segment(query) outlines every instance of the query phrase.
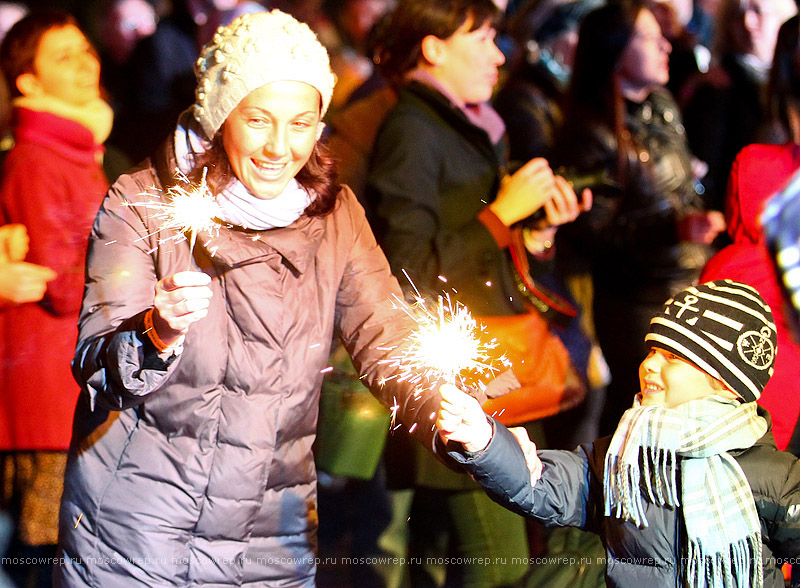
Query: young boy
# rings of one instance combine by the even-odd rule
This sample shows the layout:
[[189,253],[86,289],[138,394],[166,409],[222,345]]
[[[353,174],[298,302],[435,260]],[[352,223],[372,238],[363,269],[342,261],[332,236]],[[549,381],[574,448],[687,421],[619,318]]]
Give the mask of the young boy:
[[452,387],[445,388],[437,425],[448,455],[463,465],[495,501],[518,513],[536,518],[551,526],[575,526],[600,534],[607,552],[606,578],[609,586],[642,588],[655,586],[726,587],[784,587],[779,558],[796,557],[800,551],[800,472],[797,457],[776,450],[768,413],[755,403],[771,374],[776,352],[776,333],[771,311],[754,288],[726,279],[685,289],[666,302],[663,312],[653,317],[647,339],[652,349],[639,368],[640,392],[623,416],[614,435],[573,451],[537,451],[523,430],[510,431],[483,412],[475,399]]

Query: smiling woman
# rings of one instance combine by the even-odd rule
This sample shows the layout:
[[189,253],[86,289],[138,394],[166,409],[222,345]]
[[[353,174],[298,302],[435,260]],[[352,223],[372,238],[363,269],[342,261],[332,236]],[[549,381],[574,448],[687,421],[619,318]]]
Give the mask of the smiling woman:
[[265,85],[246,96],[233,111],[223,126],[223,145],[234,173],[255,197],[262,199],[276,199],[305,165],[310,157],[316,143],[320,121],[320,93],[307,83],[292,81],[282,81]]
[[[318,143],[334,84],[327,53],[307,26],[278,10],[242,16],[216,34],[198,59],[196,103],[181,115],[174,132],[143,168],[123,176],[110,190],[97,217],[90,241],[86,287],[73,370],[82,390],[75,417],[72,459],[67,467],[60,522],[60,562],[55,581],[61,587],[129,588],[133,586],[315,586],[316,480],[312,451],[316,430],[320,387],[334,336],[340,337],[365,383],[384,404],[401,406],[396,418],[431,446],[430,418],[440,395],[397,380],[384,359],[403,342],[413,324],[390,300],[402,294],[351,190],[335,183],[332,163]],[[170,206],[176,170],[196,183],[205,177],[220,209],[214,232],[192,234],[193,247],[182,241],[179,231],[159,223],[157,211]]]

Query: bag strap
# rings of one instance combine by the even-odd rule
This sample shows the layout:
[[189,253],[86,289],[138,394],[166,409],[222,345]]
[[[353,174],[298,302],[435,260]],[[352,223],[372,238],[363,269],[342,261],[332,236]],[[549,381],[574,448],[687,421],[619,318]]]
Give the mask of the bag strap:
[[522,296],[524,300],[550,322],[565,328],[578,314],[576,308],[566,299],[535,281],[531,275],[527,251],[525,247],[521,228],[514,227],[511,231],[511,243],[507,249],[511,259],[513,268],[512,277],[518,291]]

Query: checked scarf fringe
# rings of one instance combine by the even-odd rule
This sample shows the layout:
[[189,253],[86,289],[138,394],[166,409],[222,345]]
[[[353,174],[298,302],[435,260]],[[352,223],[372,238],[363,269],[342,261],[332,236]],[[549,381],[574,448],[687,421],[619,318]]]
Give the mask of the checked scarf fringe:
[[[766,432],[767,422],[756,414],[756,403],[741,403],[714,396],[688,402],[674,409],[655,406],[641,406],[638,396],[632,408],[625,412],[613,437],[605,461],[605,515],[628,521],[640,528],[648,527],[645,502],[672,509],[682,506],[688,541],[685,547],[683,572],[685,585],[695,588],[759,588],[763,585],[760,525],[750,487],[740,466],[726,451],[751,447]],[[677,461],[681,457],[680,497],[676,479]]]

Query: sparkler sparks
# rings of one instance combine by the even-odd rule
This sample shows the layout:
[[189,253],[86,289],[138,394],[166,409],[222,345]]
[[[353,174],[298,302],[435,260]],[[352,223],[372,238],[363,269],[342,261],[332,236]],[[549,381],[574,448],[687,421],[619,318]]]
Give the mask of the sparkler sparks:
[[490,339],[484,328],[471,314],[463,304],[452,301],[448,295],[438,297],[435,305],[430,307],[415,288],[415,299],[411,305],[400,299],[395,299],[395,303],[416,323],[417,327],[408,337],[408,344],[399,349],[397,354],[382,362],[397,369],[396,381],[405,381],[425,387],[444,381],[464,389],[480,389],[490,377],[509,366],[510,362],[502,355],[495,351],[498,345],[495,339]]
[[125,206],[139,206],[153,212],[153,217],[160,222],[156,230],[142,238],[146,238],[157,233],[175,231],[173,235],[159,239],[158,244],[160,245],[167,241],[179,242],[188,238],[190,242],[190,258],[194,247],[198,233],[205,231],[213,235],[217,234],[221,224],[222,211],[206,182],[207,168],[204,168],[200,185],[192,185],[186,175],[177,171],[177,178],[188,187],[177,184],[169,188],[165,200],[154,200],[142,202],[126,202]]

